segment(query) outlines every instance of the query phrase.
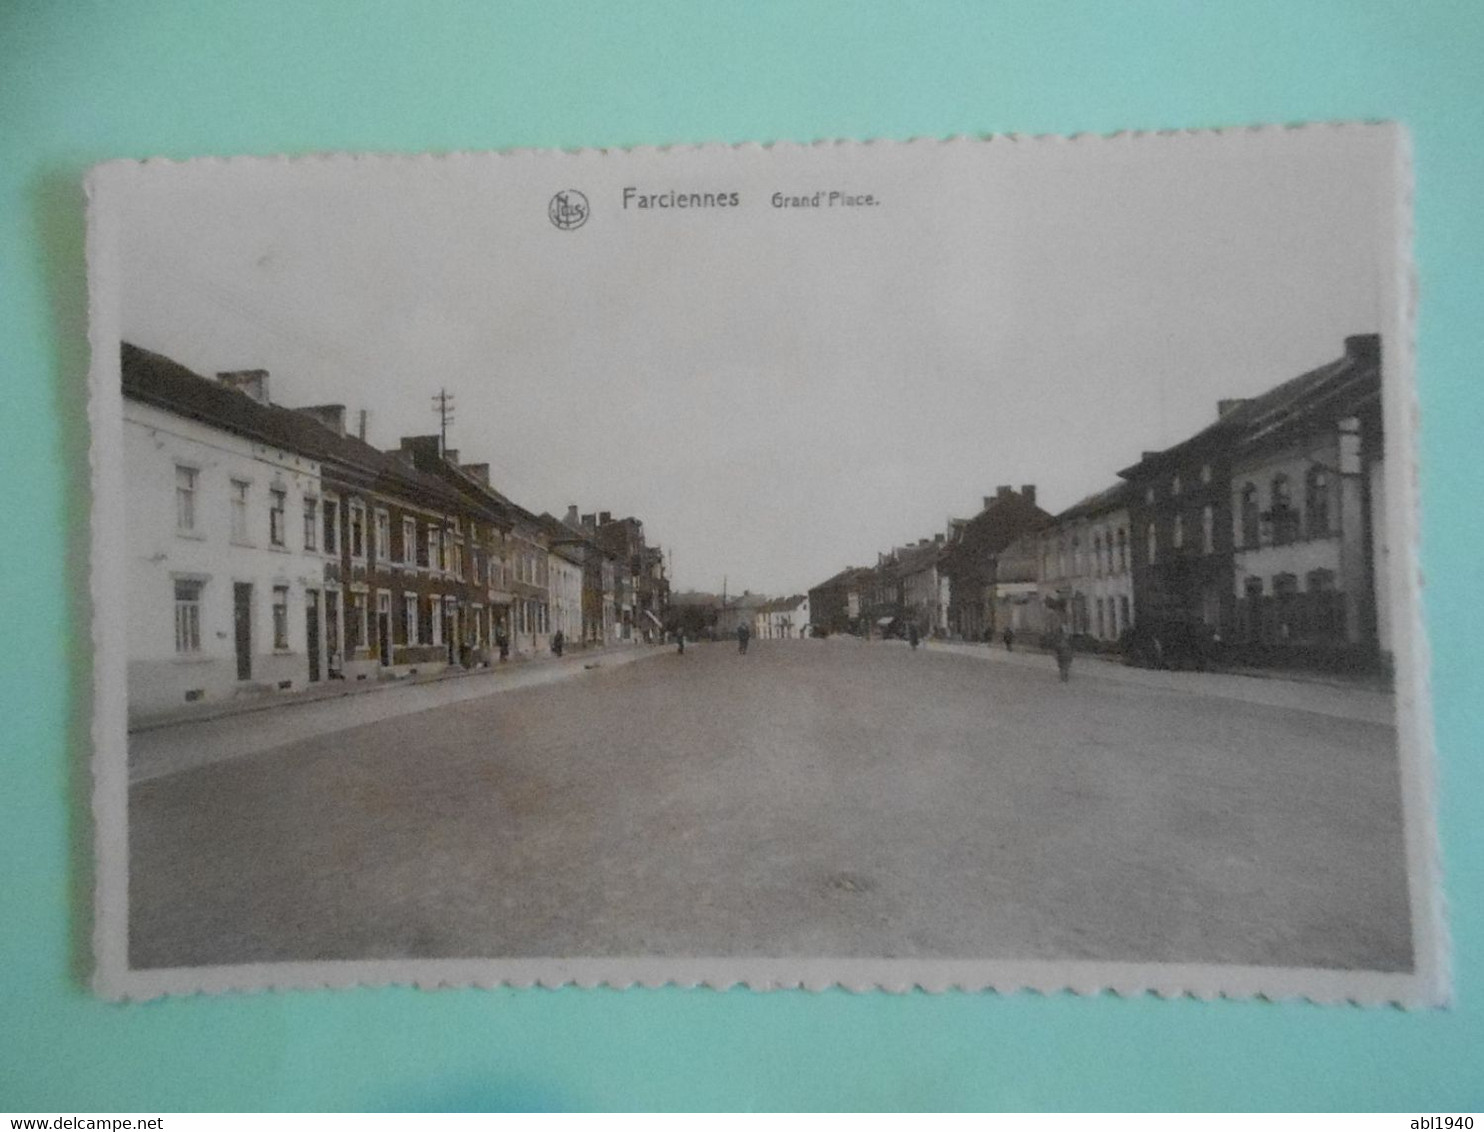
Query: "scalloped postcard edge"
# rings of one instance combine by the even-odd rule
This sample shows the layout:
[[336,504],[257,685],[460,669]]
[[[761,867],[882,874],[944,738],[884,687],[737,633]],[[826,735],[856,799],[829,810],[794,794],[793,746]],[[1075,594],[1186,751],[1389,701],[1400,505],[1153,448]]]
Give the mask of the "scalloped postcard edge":
[[[84,612],[94,651],[90,714],[94,846],[93,991],[105,999],[124,1002],[183,995],[407,986],[421,988],[654,988],[843,991],[855,993],[977,993],[1284,1002],[1412,1009],[1447,1007],[1453,992],[1436,807],[1436,755],[1420,563],[1419,405],[1415,375],[1418,282],[1412,256],[1414,176],[1410,138],[1402,124],[1388,121],[1342,121],[1066,134],[997,134],[891,139],[749,142],[444,152],[318,152],[294,155],[121,158],[98,164],[86,175],[90,366],[88,380],[91,482],[90,603]],[[1388,503],[1387,527],[1398,562],[1389,594],[1398,644],[1396,698],[1414,969],[1406,972],[1189,963],[1000,959],[884,959],[852,957],[557,957],[300,961],[136,970],[128,965],[127,743],[126,700],[119,636],[97,612],[116,597],[96,565],[120,544],[122,440],[117,410],[119,314],[110,218],[98,206],[113,180],[162,167],[351,164],[363,167],[522,160],[600,161],[615,153],[644,158],[723,151],[739,158],[855,147],[929,150],[957,146],[1149,146],[1218,138],[1226,145],[1269,135],[1315,131],[1380,131],[1390,136],[1396,176],[1394,327],[1405,347],[1390,358],[1383,396],[1405,428],[1387,431],[1397,442],[1406,492]]]

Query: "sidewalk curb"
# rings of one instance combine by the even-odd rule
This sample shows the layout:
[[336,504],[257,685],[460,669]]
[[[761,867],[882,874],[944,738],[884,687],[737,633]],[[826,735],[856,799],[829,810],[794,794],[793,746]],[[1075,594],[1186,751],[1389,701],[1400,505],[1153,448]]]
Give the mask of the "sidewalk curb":
[[576,650],[563,657],[527,657],[480,668],[444,670],[431,676],[349,682],[334,688],[326,681],[326,689],[311,695],[304,693],[284,695],[269,693],[242,701],[223,701],[213,704],[197,713],[185,712],[175,715],[158,715],[129,723],[127,731],[131,736],[190,724],[213,722],[238,716],[315,705],[357,696],[481,677],[496,679],[534,668],[562,666],[564,662],[591,661],[607,656],[653,647],[635,644],[608,646],[598,650]]

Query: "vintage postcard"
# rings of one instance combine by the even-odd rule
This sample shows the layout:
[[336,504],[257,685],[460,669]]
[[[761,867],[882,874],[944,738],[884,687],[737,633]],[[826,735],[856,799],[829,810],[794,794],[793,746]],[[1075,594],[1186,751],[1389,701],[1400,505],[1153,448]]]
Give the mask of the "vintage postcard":
[[98,990],[108,996],[333,985],[654,984],[1144,992],[1433,1005],[1448,1001],[1418,585],[1408,148],[1400,127],[1376,124],[1169,134],[491,154],[111,162],[90,175]]

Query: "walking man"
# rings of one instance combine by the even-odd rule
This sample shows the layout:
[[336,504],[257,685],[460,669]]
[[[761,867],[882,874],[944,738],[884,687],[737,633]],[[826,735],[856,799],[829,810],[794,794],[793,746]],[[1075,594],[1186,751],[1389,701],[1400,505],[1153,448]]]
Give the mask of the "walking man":
[[683,629],[676,629],[677,650],[679,655],[683,655],[685,651],[685,635]]
[[551,646],[554,653],[559,659],[563,654],[563,650],[565,642],[564,634],[562,630],[558,629],[551,639]]
[[1013,652],[1014,633],[1012,628],[1007,626],[1003,633],[1002,639],[1007,652]]
[[1069,681],[1073,655],[1071,638],[1064,628],[1059,628],[1056,636],[1054,650],[1061,681],[1065,682]]
[[908,628],[908,638],[910,646],[915,651],[919,644],[919,631],[916,622],[911,622]]
[[738,625],[736,633],[739,645],[739,653],[745,655],[747,651],[748,643],[750,636],[750,631],[747,624],[743,623]]

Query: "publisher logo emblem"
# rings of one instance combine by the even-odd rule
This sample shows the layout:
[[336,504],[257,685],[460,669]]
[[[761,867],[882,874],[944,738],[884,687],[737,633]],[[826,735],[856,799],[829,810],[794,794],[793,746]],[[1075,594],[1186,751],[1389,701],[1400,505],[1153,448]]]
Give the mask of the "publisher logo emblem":
[[557,193],[552,197],[548,207],[548,215],[554,226],[563,231],[574,230],[581,227],[588,219],[590,210],[589,202],[583,193],[574,189],[568,189]]

